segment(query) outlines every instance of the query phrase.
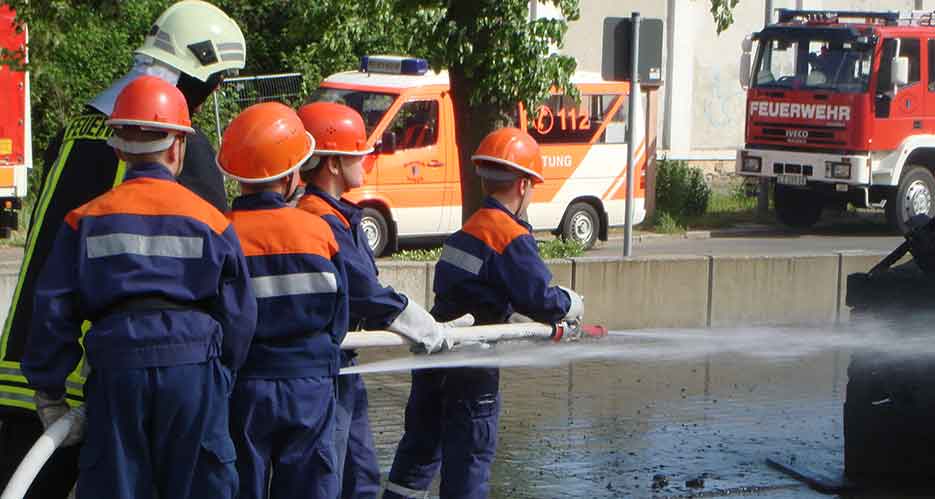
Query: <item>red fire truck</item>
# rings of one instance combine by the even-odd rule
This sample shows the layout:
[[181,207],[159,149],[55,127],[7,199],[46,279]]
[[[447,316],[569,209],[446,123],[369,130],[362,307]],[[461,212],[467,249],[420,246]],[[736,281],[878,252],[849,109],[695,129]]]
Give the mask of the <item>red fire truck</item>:
[[[0,65],[0,136],[0,237],[8,237],[11,230],[17,229],[17,213],[21,205],[21,198],[27,195],[27,173],[32,163],[29,79],[28,73],[14,70],[5,65]],[[0,47],[10,53],[25,53],[27,38],[26,29],[17,29],[14,11],[6,5],[0,3]]]
[[[790,226],[807,227],[816,223],[825,207],[851,204],[862,207],[883,207],[892,226],[905,231],[909,217],[920,214],[935,215],[935,24],[932,13],[915,12],[905,16],[892,12],[812,11],[779,10],[779,20],[744,40],[740,81],[747,90],[745,145],[737,154],[736,173],[751,180],[767,178],[774,191],[775,210],[780,221]],[[754,40],[757,44],[755,59],[751,54]]]

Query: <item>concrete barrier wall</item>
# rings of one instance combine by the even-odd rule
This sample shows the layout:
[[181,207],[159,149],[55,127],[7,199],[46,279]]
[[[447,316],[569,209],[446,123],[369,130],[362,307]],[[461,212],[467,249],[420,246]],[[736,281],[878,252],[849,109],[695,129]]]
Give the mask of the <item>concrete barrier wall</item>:
[[710,325],[715,327],[739,324],[777,324],[790,322],[831,322],[835,320],[838,304],[838,271],[839,255],[816,255],[810,256],[776,257],[716,257],[712,258]]
[[[552,283],[573,288],[585,297],[586,320],[616,329],[692,327],[846,321],[850,313],[845,304],[847,274],[865,272],[882,259],[883,254],[848,252],[835,254],[774,257],[712,257],[700,256],[613,258],[579,258],[546,262],[554,276]],[[379,262],[380,279],[429,308],[433,302],[434,262]],[[13,267],[6,266],[0,270],[0,325],[5,319],[18,280]]]
[[[886,255],[866,252],[786,256],[727,256],[721,257],[699,256],[636,257],[627,259],[616,257],[586,257],[546,262],[553,274],[553,283],[571,287],[584,296],[587,320],[614,329],[663,328],[835,322],[848,320],[849,312],[845,304],[847,275],[854,272],[866,272]],[[434,264],[380,262],[381,276],[384,282],[404,291],[415,289],[425,280],[425,304],[430,307],[433,300],[431,288],[434,277]]]
[[645,258],[640,257],[631,259],[613,258],[575,258],[574,273],[574,289],[584,296],[587,321],[601,324],[614,329],[627,329],[657,327],[702,327],[706,326],[708,301],[709,263],[707,257],[689,257]]

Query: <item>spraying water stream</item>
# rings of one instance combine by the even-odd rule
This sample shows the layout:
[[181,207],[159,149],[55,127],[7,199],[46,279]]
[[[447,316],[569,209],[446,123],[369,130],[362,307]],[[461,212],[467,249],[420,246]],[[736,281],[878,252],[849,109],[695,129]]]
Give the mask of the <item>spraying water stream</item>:
[[[659,497],[736,497],[813,498],[826,497],[765,466],[765,458],[780,456],[819,469],[843,468],[842,407],[851,353],[862,351],[881,351],[896,355],[935,355],[935,342],[895,332],[891,324],[864,321],[843,326],[768,327],[616,331],[602,340],[560,344],[525,342],[502,343],[490,348],[470,347],[442,355],[412,356],[403,349],[362,351],[358,372],[364,372],[370,395],[370,414],[382,470],[386,476],[403,429],[404,410],[410,384],[409,369],[477,365],[502,367],[501,390],[503,400],[497,456],[493,468],[490,497],[496,499]],[[922,331],[933,321],[918,319]]]
[[359,366],[341,371],[346,374],[392,372],[426,368],[445,368],[471,366],[498,367],[553,367],[569,362],[589,360],[618,360],[622,362],[649,362],[665,360],[685,360],[720,354],[733,354],[755,358],[766,361],[795,358],[838,349],[854,351],[873,350],[895,355],[935,355],[935,344],[926,335],[912,336],[894,334],[888,324],[881,322],[868,322],[856,327],[850,327],[845,330],[831,326],[726,328],[722,329],[683,329],[620,331],[611,331],[607,338],[567,343],[517,341],[491,345],[470,345],[445,354],[430,356],[404,356]]

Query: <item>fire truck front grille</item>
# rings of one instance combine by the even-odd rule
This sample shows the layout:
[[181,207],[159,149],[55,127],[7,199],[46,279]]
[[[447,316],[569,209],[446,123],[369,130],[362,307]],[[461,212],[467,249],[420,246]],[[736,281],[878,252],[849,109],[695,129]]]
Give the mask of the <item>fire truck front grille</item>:
[[846,130],[842,127],[809,126],[796,124],[754,122],[754,126],[759,128],[753,139],[759,141],[772,143],[793,144],[804,144],[820,146],[846,146],[845,136]]
[[775,163],[773,167],[773,172],[778,175],[787,174],[792,174],[808,176],[813,176],[813,165],[786,163]]

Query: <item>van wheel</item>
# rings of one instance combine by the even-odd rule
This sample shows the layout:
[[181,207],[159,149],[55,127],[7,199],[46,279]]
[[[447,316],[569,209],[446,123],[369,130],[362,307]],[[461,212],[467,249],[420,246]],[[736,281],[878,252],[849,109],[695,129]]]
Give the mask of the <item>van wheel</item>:
[[579,202],[571,205],[566,213],[561,230],[561,235],[564,240],[569,241],[575,241],[582,245],[584,249],[591,249],[595,243],[600,227],[600,220],[597,212],[594,207],[587,203],[583,202]]
[[389,237],[388,225],[384,216],[379,210],[367,207],[362,210],[362,216],[360,224],[368,245],[375,256],[381,256],[387,245]]
[[902,175],[898,186],[887,198],[885,209],[889,224],[903,234],[909,231],[908,220],[914,216],[919,215],[935,216],[935,177],[926,167],[915,165],[907,168]]
[[788,226],[798,228],[808,228],[813,226],[820,218],[824,203],[821,195],[810,190],[775,184],[774,199],[776,214],[780,222]]

